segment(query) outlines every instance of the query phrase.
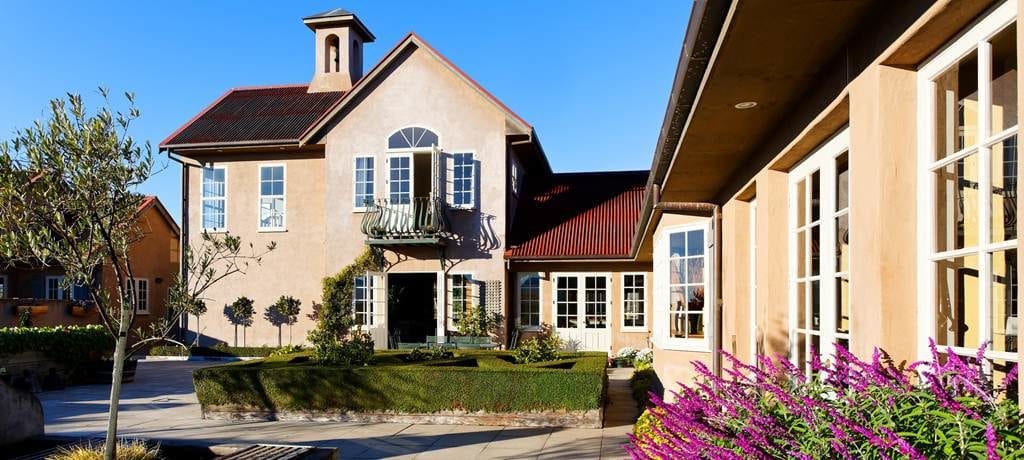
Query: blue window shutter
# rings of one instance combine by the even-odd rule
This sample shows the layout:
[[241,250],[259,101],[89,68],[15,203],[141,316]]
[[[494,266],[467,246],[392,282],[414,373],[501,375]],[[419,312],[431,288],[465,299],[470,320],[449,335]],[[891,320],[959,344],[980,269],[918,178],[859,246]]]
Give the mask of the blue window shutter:
[[41,275],[33,275],[31,279],[31,293],[32,297],[41,299],[46,297],[45,283],[45,278]]

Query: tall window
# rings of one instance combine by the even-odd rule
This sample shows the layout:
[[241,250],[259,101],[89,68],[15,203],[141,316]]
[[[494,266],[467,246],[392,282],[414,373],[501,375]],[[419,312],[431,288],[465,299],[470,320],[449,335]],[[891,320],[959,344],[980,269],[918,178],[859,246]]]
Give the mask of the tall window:
[[374,325],[374,320],[372,300],[372,276],[359,276],[354,278],[353,305],[353,309],[355,320],[357,325],[370,326]]
[[52,300],[62,300],[66,299],[66,293],[62,285],[64,281],[64,276],[52,276],[46,278],[46,298]]
[[705,254],[705,229],[697,229],[670,233],[668,237],[669,245],[669,274],[670,306],[668,314],[668,334],[670,338],[688,339],[693,338],[703,339],[705,335],[705,305],[706,283]]
[[201,208],[202,212],[202,229],[210,231],[226,231],[226,171],[224,167],[202,168]]
[[260,215],[259,224],[260,230],[280,230],[285,228],[285,167],[281,165],[260,166],[260,186],[259,209]]
[[790,287],[790,355],[792,360],[810,374],[809,361],[812,351],[827,357],[834,354],[836,344],[849,349],[851,307],[849,267],[850,248],[849,207],[849,132],[845,128],[816,149],[805,159],[790,171]]
[[149,314],[149,295],[148,297],[149,289],[148,280],[135,278],[137,279],[128,281],[126,286],[129,296],[135,296],[136,304],[136,312],[142,314]]
[[987,357],[996,360],[1017,360],[1018,298],[1017,232],[1016,227],[1018,99],[1017,79],[1015,5],[1005,2],[947,47],[919,71],[919,99],[923,116],[932,123],[922,125],[919,140],[923,186],[919,225],[924,257],[919,274],[923,305],[936,305],[935,309],[921,312],[921,338],[934,337],[941,348],[953,347],[955,352],[972,355],[983,342],[991,341]]
[[452,203],[455,207],[464,208],[474,208],[474,173],[475,167],[472,153],[456,153],[452,155],[453,163],[453,181],[452,185],[453,189]]
[[592,329],[600,329],[608,327],[607,320],[608,298],[608,278],[605,276],[586,276],[584,279],[584,327]]
[[374,185],[374,157],[370,156],[360,156],[355,158],[354,173],[354,207],[358,210],[363,210],[373,201],[375,192]]
[[392,204],[407,204],[411,203],[412,180],[411,156],[393,156],[389,158],[389,199]]
[[622,274],[623,292],[623,327],[641,329],[646,327],[645,312],[645,287],[646,275],[641,273],[631,274]]
[[518,293],[519,323],[520,327],[531,328],[541,327],[541,319],[540,308],[541,304],[540,297],[540,276],[536,273],[521,274],[518,283]]
[[574,277],[555,277],[555,319],[557,328],[578,328],[578,278]]
[[451,317],[454,321],[462,316],[465,312],[467,308],[471,307],[470,303],[472,275],[467,274],[456,274],[451,276]]

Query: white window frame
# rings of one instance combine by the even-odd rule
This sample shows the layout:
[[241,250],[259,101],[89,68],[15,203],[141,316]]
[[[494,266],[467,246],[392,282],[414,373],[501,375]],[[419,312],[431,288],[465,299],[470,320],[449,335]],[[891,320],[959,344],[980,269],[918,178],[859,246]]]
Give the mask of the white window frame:
[[[136,277],[127,281],[129,284],[128,288],[131,295],[136,296],[136,314],[146,315],[150,314],[150,291],[151,285],[148,279]],[[145,297],[141,299],[138,296],[141,284],[145,284]],[[139,299],[143,301],[145,308],[143,309],[138,308]]]
[[466,277],[465,285],[460,288],[463,290],[463,305],[464,311],[479,305],[477,282],[473,272],[452,272],[448,274],[447,287],[447,313],[448,325],[451,330],[455,330],[455,324],[456,316],[465,312],[456,312],[455,308],[456,292],[456,286],[455,281],[457,277]]
[[363,182],[372,186],[373,192],[370,196],[371,200],[375,199],[378,189],[376,185],[377,163],[375,155],[358,155],[353,158],[353,184],[352,188],[353,194],[353,212],[365,212],[369,209],[365,205],[359,205],[357,199],[359,195],[357,191],[359,182],[357,176],[359,170],[358,163],[360,159],[369,159],[372,164],[369,170],[369,174]]
[[[203,231],[214,233],[226,232],[228,228],[228,189],[228,174],[226,166],[204,166],[200,168],[199,186],[200,206],[200,226]],[[223,180],[224,193],[222,197],[206,197],[204,194],[204,177],[206,169],[215,170],[220,170],[224,172],[224,182]],[[204,216],[205,204],[208,201],[222,201],[224,204],[224,227],[205,227],[205,220]]]
[[[569,330],[576,329],[581,331],[585,330],[600,331],[611,331],[613,326],[613,316],[612,311],[614,307],[612,275],[608,272],[553,272],[551,276],[551,302],[553,325],[553,330]],[[586,327],[587,321],[586,279],[591,277],[605,279],[605,300],[606,306],[604,315],[605,327],[598,327],[590,328]],[[560,278],[576,279],[576,327],[558,327],[557,291],[557,281]]]
[[[1007,0],[986,15],[935,54],[919,68],[917,73],[918,129],[917,248],[918,252],[917,283],[918,357],[923,360],[930,359],[928,340],[935,335],[936,314],[933,306],[937,305],[935,263],[940,260],[975,255],[979,262],[978,291],[979,336],[984,340],[991,337],[991,262],[993,253],[1017,248],[1018,239],[991,243],[991,194],[984,191],[991,190],[991,147],[1019,132],[1019,125],[997,133],[988,134],[991,126],[991,45],[987,42],[1017,20],[1017,0]],[[951,153],[939,160],[935,160],[935,122],[936,116],[934,79],[977,49],[978,65],[978,140],[976,145],[956,153]],[[935,193],[936,185],[934,170],[954,163],[971,154],[978,154],[979,174],[979,232],[977,246],[936,252],[935,222],[937,217]],[[989,346],[984,357],[994,360],[1019,361],[1018,352],[993,352]],[[951,347],[955,353],[970,356],[976,355],[976,348]]]
[[[374,318],[375,314],[373,302],[374,279],[372,275],[367,274],[355,277],[353,287],[352,305],[353,317],[355,318],[357,327],[366,326],[364,327],[374,326],[375,322]],[[359,301],[357,294],[360,290],[363,291],[364,298]],[[363,311],[360,311],[358,304],[363,301]],[[359,286],[358,281],[362,281],[363,285]]]
[[[412,205],[414,201],[415,184],[414,151],[404,151],[400,153],[390,153],[387,155],[386,168],[386,188],[385,192],[389,203],[393,205],[399,204],[408,205]],[[408,198],[408,203],[399,203],[394,200],[392,196],[392,186],[395,182],[391,179],[392,163],[397,158],[406,158],[408,161],[408,168],[409,174],[408,183],[409,185],[407,194]]]
[[[475,151],[463,149],[447,154],[452,162],[450,179],[446,180],[448,184],[448,193],[451,198],[448,203],[453,209],[469,210],[476,209],[476,192],[477,182],[476,161],[477,157]],[[470,159],[469,170],[469,201],[462,204],[456,204],[455,199],[456,193],[463,193],[456,190],[457,172],[459,167],[456,163],[456,155],[468,155]]]
[[[620,274],[620,296],[621,300],[620,317],[621,330],[625,332],[646,332],[649,321],[650,311],[648,297],[649,288],[647,272],[624,272]],[[643,320],[643,326],[626,326],[626,308],[628,301],[626,295],[626,279],[630,276],[640,276],[642,280],[641,286],[642,294],[640,301],[641,310],[640,314]]]
[[[668,350],[711,353],[711,344],[715,339],[718,318],[716,314],[717,294],[714,280],[710,278],[714,272],[714,236],[711,219],[708,219],[698,223],[668,226],[660,230],[655,247],[655,279],[654,306],[652,310],[654,331],[652,342],[660,348]],[[704,320],[704,338],[678,338],[669,336],[670,330],[668,321],[670,310],[670,300],[671,294],[669,264],[669,235],[682,232],[700,230],[704,232],[704,266],[703,281],[705,293]],[[660,259],[665,263],[656,263]]]
[[4,274],[0,274],[0,299],[4,299],[9,298],[9,292],[10,288],[8,275]]
[[[515,297],[515,301],[516,311],[515,322],[518,327],[525,331],[540,331],[544,323],[543,309],[544,311],[543,287],[544,279],[540,272],[521,272],[516,274]],[[537,306],[538,310],[537,313],[538,321],[537,325],[521,325],[522,311],[522,283],[527,277],[535,276],[537,279]]]
[[[257,209],[257,228],[258,232],[282,232],[287,231],[287,166],[283,163],[260,163],[257,168],[257,186],[258,190]],[[264,195],[262,188],[262,172],[264,168],[276,168],[279,167],[282,169],[282,195]],[[281,219],[281,225],[264,227],[262,217],[262,203],[264,198],[273,199],[281,198],[282,202]]]
[[[64,289],[63,284],[66,277],[62,275],[57,276],[47,276],[45,279],[45,291],[44,295],[47,300],[68,300],[68,292]],[[51,296],[50,291],[51,291],[50,286],[51,281],[56,281],[56,296]]]
[[391,148],[388,142],[391,136],[403,130],[410,128],[417,128],[424,129],[433,133],[437,136],[438,141],[436,146],[439,150],[443,144],[443,138],[439,131],[431,127],[424,124],[411,124],[403,126],[391,131],[383,140],[385,152],[392,153],[427,153],[432,152],[433,148],[431,146],[419,147]]
[[[790,361],[810,374],[809,364],[799,362],[797,334],[806,334],[805,356],[809,361],[811,349],[811,335],[819,338],[819,353],[824,360],[834,354],[836,340],[843,339],[849,341],[851,332],[838,333],[836,311],[839,293],[836,288],[836,279],[841,276],[849,277],[849,272],[836,272],[836,236],[835,220],[844,215],[848,217],[853,205],[853,197],[848,194],[847,208],[836,211],[836,159],[845,154],[849,163],[850,142],[849,127],[844,127],[812,152],[788,172],[788,240],[789,273],[787,281],[789,294],[788,311]],[[810,239],[811,227],[798,222],[797,195],[799,182],[806,181],[809,185],[812,176],[816,171],[819,175],[819,225],[819,248],[818,275],[805,274],[798,279],[798,231],[805,230],[808,236],[804,253],[809,259],[812,253]],[[820,322],[816,331],[802,327],[797,320],[798,297],[797,286],[802,283],[810,286],[814,281],[818,281],[818,305]],[[805,216],[810,216],[811,200],[805,200]],[[805,312],[805,319],[810,320],[811,312],[809,308]],[[809,295],[804,299],[810,301]]]

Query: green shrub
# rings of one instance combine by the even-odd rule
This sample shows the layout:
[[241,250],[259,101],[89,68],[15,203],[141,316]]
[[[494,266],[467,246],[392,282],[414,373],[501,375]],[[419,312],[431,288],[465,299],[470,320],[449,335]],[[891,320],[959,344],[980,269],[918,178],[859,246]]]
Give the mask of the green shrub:
[[417,347],[408,353],[403,359],[407,362],[416,362],[446,359],[454,358],[454,353],[448,349],[440,347],[432,348]]
[[[531,364],[513,364],[507,352],[473,351],[457,353],[452,359],[419,363],[406,363],[401,358],[408,353],[382,352],[375,354],[369,366],[326,366],[311,362],[292,363],[285,359],[242,362],[198,369],[193,374],[198,399],[205,409],[220,407],[232,409],[278,411],[350,411],[357,412],[390,411],[414,413],[430,413],[452,410],[502,412],[546,410],[599,410],[603,405],[605,382],[605,355],[600,353],[581,353],[555,362]],[[567,365],[568,369],[550,367]]]
[[455,326],[461,335],[466,336],[477,336],[484,337],[492,334],[497,333],[503,321],[503,317],[500,313],[494,312],[488,313],[485,308],[477,306],[478,307],[469,308],[458,316],[455,321]]
[[176,345],[165,345],[155,346],[151,348],[148,354],[150,356],[185,356],[208,357],[267,357],[272,355],[280,350],[294,350],[287,353],[293,353],[302,349],[298,346],[270,347],[272,346],[250,347],[234,347],[221,343],[210,347],[196,347],[186,348]]
[[557,356],[561,345],[561,341],[556,335],[550,335],[545,337],[533,337],[522,342],[513,352],[516,362],[523,364],[554,360]]
[[654,369],[648,365],[641,365],[644,367],[637,367],[631,377],[630,381],[632,389],[633,398],[641,408],[646,408],[650,406],[649,392],[653,386],[657,379]]
[[271,357],[276,357],[294,354],[302,351],[305,349],[301,346],[297,345],[286,345],[272,351],[268,356]]
[[100,325],[78,326],[35,327],[27,328],[18,327],[10,328],[0,328],[0,357],[28,351],[38,351],[57,362],[71,364],[108,357],[112,354],[114,345],[113,337]]

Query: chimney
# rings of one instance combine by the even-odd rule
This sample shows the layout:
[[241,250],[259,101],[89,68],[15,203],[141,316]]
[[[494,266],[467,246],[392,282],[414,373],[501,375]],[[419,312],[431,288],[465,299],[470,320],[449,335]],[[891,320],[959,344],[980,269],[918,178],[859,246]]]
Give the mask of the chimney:
[[362,48],[364,43],[374,42],[375,37],[354,14],[344,9],[337,8],[303,18],[303,22],[315,33],[315,68],[308,92],[347,91],[363,76]]

